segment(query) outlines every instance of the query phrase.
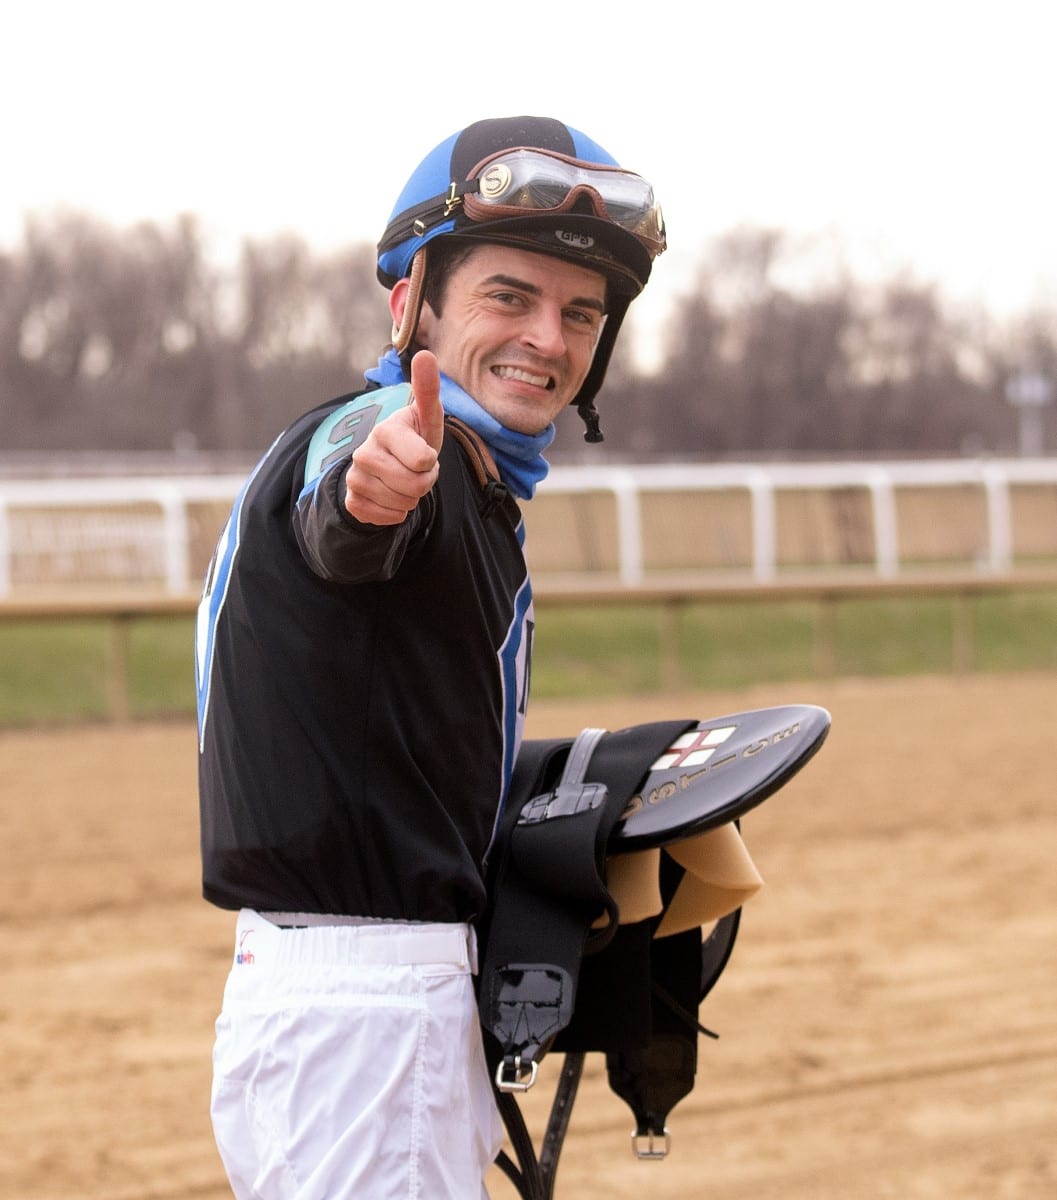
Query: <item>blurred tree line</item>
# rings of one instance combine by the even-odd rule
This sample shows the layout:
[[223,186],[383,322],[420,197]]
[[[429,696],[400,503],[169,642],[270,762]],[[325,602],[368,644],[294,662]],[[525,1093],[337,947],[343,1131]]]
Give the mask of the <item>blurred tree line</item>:
[[[374,278],[374,246],[365,243],[323,256],[292,235],[243,243],[237,263],[222,270],[210,261],[199,222],[188,216],[167,227],[145,222],[119,231],[88,215],[69,213],[28,219],[21,244],[0,252],[0,445],[3,451],[260,451],[291,418],[328,398],[362,386],[362,373],[387,345],[390,328],[384,293]],[[672,301],[653,370],[637,368],[628,335],[621,340],[601,400],[606,458],[648,461],[756,457],[1011,454],[1017,451],[1017,415],[1005,397],[1008,380],[1025,366],[1057,380],[1057,336],[1053,312],[1034,312],[1002,325],[984,312],[950,313],[935,287],[902,276],[869,285],[848,275],[792,287],[798,250],[778,231],[743,228],[716,240],[698,266],[693,287]],[[551,459],[582,456],[579,421],[571,413]],[[1046,410],[1045,447],[1055,447],[1053,412]]]

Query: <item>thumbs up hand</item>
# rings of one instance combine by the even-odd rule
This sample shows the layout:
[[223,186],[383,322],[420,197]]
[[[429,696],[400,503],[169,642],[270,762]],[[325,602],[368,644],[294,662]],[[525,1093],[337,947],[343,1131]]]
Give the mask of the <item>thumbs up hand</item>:
[[440,373],[436,358],[430,351],[417,352],[411,363],[411,403],[377,425],[356,452],[346,475],[345,506],[350,515],[367,524],[382,525],[400,524],[435,484],[439,473],[438,458],[444,435],[444,416],[440,398]]

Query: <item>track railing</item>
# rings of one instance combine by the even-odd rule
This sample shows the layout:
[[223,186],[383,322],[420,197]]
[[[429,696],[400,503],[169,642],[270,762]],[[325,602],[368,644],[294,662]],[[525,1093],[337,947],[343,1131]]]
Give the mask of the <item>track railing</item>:
[[[1038,560],[1057,562],[1057,459],[555,467],[525,512],[534,575],[592,572],[597,587],[637,588],[674,569],[737,575],[754,584],[778,583],[789,570],[851,566],[883,581],[925,564],[966,567],[999,577]],[[174,476],[0,481],[0,599],[42,585],[138,583],[175,595],[197,590],[223,517],[242,484],[243,476]],[[814,510],[790,515],[810,492],[821,500]],[[718,513],[722,493],[735,497],[732,508]]]

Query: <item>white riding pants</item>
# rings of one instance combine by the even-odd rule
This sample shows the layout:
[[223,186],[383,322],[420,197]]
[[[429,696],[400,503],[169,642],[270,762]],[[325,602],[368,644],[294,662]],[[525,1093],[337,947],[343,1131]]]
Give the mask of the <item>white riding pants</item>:
[[216,1028],[212,1114],[218,1148],[237,1200],[463,1200],[487,1196],[483,1180],[502,1144],[502,1128],[485,1062],[472,977],[476,969],[474,932],[468,926],[379,922],[280,928],[301,919],[289,914],[263,916],[243,909],[237,921],[235,954]]

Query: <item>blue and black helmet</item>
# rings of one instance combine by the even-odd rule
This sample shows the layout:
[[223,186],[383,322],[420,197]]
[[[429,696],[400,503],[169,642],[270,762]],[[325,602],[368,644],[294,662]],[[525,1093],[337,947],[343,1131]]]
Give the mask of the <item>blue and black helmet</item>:
[[607,279],[607,318],[590,370],[574,402],[587,424],[587,441],[601,441],[593,400],[601,386],[617,335],[630,302],[648,282],[653,260],[666,246],[663,218],[650,185],[641,177],[621,168],[610,154],[586,135],[552,118],[521,116],[478,121],[440,143],[418,166],[400,194],[378,248],[378,279],[388,289],[407,276],[412,280],[404,323],[394,334],[394,346],[403,354],[411,342],[418,316],[430,242],[446,236],[505,244],[571,261],[602,273]]

